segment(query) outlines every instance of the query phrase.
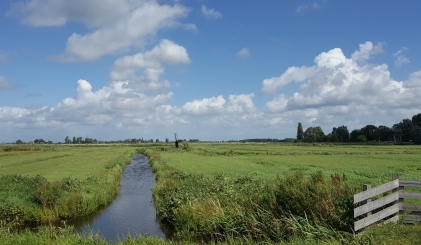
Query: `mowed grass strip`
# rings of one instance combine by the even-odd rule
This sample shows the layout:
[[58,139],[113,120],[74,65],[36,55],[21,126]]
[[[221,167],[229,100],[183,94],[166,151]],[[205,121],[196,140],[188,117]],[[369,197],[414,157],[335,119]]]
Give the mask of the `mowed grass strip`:
[[82,179],[86,179],[90,174],[95,173],[99,169],[103,169],[106,163],[118,156],[129,150],[133,150],[133,147],[127,146],[90,147],[68,146],[57,146],[53,148],[47,148],[42,151],[25,151],[1,152],[0,157],[0,174],[4,175],[13,174],[27,176],[41,175],[45,177],[50,181],[60,180],[67,177]]
[[421,146],[371,145],[354,145],[304,144],[300,145],[292,144],[252,144],[248,143],[238,144],[190,144],[189,151],[165,151],[161,153],[163,160],[171,166],[189,173],[202,174],[209,177],[222,172],[229,177],[236,178],[240,176],[247,175],[266,180],[274,179],[279,175],[283,176],[294,171],[303,171],[308,175],[320,170],[328,175],[336,173],[345,174],[350,184],[358,188],[363,184],[379,185],[391,180],[392,173],[398,173],[402,179],[421,179]]

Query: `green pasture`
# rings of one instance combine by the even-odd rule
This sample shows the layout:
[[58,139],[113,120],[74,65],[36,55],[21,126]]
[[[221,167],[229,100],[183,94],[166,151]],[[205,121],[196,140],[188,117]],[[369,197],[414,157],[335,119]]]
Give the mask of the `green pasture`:
[[[207,144],[199,143],[184,145],[179,149],[168,147],[149,147],[144,153],[150,157],[150,161],[158,179],[154,192],[157,210],[163,221],[173,226],[177,232],[176,236],[181,239],[198,239],[204,241],[224,241],[237,237],[248,240],[271,243],[280,243],[297,239],[301,244],[305,241],[315,239],[315,244],[328,244],[332,241],[339,244],[413,244],[419,239],[421,225],[412,226],[394,224],[389,227],[373,226],[366,230],[366,235],[360,238],[352,235],[354,205],[352,199],[353,194],[360,192],[362,183],[376,186],[390,181],[393,173],[398,173],[402,179],[421,179],[421,146],[410,145],[350,144],[319,144],[243,143]],[[407,201],[418,203],[417,199]],[[390,229],[400,232],[393,233]],[[405,237],[398,236],[405,233]]]
[[223,173],[228,176],[235,178],[245,175],[267,180],[275,179],[278,175],[282,176],[298,170],[304,171],[307,176],[317,171],[322,171],[327,175],[336,173],[345,174],[350,184],[358,188],[363,184],[371,184],[375,186],[382,184],[391,180],[392,173],[398,173],[402,179],[421,179],[421,146],[409,145],[400,146],[394,145],[344,145],[322,144],[246,144],[237,144],[190,144],[187,151],[176,151],[168,150],[160,153],[164,161],[171,166],[189,173],[202,174],[206,176],[212,176],[218,173]]
[[88,214],[111,202],[118,193],[121,173],[136,152],[136,148],[129,145],[97,145],[93,146],[81,145],[1,145],[0,150],[0,222],[4,222],[9,226],[13,227],[54,222]]
[[71,146],[45,146],[32,149],[17,151],[4,151],[5,146],[0,147],[0,175],[6,175],[11,174],[29,176],[40,175],[46,178],[50,181],[60,180],[67,177],[75,178],[80,180],[85,179],[91,174],[103,169],[108,162],[127,151],[133,150],[133,147],[127,146],[119,146],[119,145],[103,147],[81,146]]

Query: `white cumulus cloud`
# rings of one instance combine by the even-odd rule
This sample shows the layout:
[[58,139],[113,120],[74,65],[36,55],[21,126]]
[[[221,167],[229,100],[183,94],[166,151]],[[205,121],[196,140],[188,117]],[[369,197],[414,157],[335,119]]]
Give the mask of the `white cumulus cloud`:
[[[186,64],[190,63],[190,59],[185,48],[167,39],[162,39],[160,43],[151,50],[144,53],[138,53],[134,55],[126,56],[120,58],[115,61],[113,69],[110,75],[110,79],[112,83],[120,83],[125,87],[129,87],[140,91],[159,90],[170,87],[169,81],[163,80],[165,81],[160,80],[160,76],[164,73],[163,63],[168,64],[178,64],[176,63]],[[143,71],[143,76],[135,75],[139,71]]]
[[26,3],[21,2],[13,5],[8,15],[15,15],[22,19],[23,23],[34,26],[60,26],[65,24],[69,21],[76,21],[82,23],[93,30],[85,34],[73,33],[68,39],[66,44],[65,53],[51,58],[61,61],[75,62],[78,61],[90,61],[99,59],[102,55],[116,54],[134,47],[142,47],[145,43],[148,37],[156,34],[159,29],[171,27],[183,27],[194,30],[195,26],[191,24],[184,25],[178,22],[178,19],[186,17],[189,11],[186,7],[177,4],[172,6],[168,5],[160,5],[156,1],[146,0],[96,0],[90,1],[78,0],[74,1],[58,0],[32,0]]
[[421,102],[415,98],[421,97],[421,72],[411,73],[407,81],[397,81],[391,78],[387,64],[376,65],[367,63],[371,55],[381,53],[382,51],[381,45],[373,45],[370,41],[360,45],[360,49],[352,54],[351,58],[347,58],[338,47],[327,52],[323,52],[315,58],[315,66],[290,67],[279,77],[264,79],[262,86],[262,92],[273,94],[287,84],[293,81],[301,83],[299,89],[290,95],[282,93],[270,101],[266,103],[265,112],[271,114],[278,115],[278,117],[294,115],[297,121],[307,118],[309,124],[330,125],[339,121],[345,124],[358,126],[371,120],[371,124],[389,122],[393,118],[400,118],[396,121],[402,120],[401,115],[404,110],[408,113],[407,117],[414,115],[421,106]]
[[410,62],[410,60],[402,53],[408,50],[406,47],[403,47],[403,48],[399,50],[394,54],[392,55],[396,57],[395,64],[397,66],[401,66],[405,64],[409,64]]
[[211,19],[219,19],[223,17],[223,15],[219,12],[211,8],[208,8],[204,5],[202,5],[201,8],[202,13],[206,18]]
[[360,61],[366,61],[370,59],[371,57],[371,55],[383,53],[383,49],[384,43],[382,43],[380,42],[375,45],[373,45],[373,43],[369,41],[368,41],[363,44],[359,44],[360,48],[359,50],[354,52],[351,57],[352,60],[357,62]]

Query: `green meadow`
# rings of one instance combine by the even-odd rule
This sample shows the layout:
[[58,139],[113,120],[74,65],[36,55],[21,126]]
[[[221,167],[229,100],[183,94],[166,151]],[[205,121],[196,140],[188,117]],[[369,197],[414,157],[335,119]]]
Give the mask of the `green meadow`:
[[29,225],[35,225],[59,222],[74,217],[92,213],[100,207],[108,204],[113,200],[119,189],[120,175],[135,153],[135,148],[127,146],[98,146],[20,145],[6,145],[0,147],[0,221],[13,229]]
[[308,175],[317,171],[323,171],[327,176],[335,173],[344,174],[348,177],[348,183],[357,188],[364,184],[380,185],[391,180],[392,173],[398,173],[402,179],[421,179],[421,146],[371,145],[345,145],[323,144],[244,144],[190,144],[188,151],[170,151],[160,152],[162,159],[170,166],[190,173],[211,176],[218,173],[223,173],[233,178],[246,175],[261,179],[272,180],[279,175],[286,175],[296,171],[302,171]]
[[421,179],[421,146],[409,145],[317,144],[241,143],[220,143],[216,144],[196,143],[181,145],[178,150],[169,144],[93,146],[71,145],[35,146],[0,146],[0,238],[8,244],[106,244],[105,240],[96,234],[83,238],[73,234],[71,227],[63,228],[45,227],[36,233],[29,231],[14,233],[14,227],[30,223],[40,224],[58,221],[95,211],[99,207],[112,201],[118,191],[121,172],[134,154],[139,153],[147,155],[157,179],[154,194],[157,211],[161,221],[175,231],[172,242],[142,237],[123,240],[118,244],[184,244],[207,243],[236,244],[417,244],[421,239],[421,225],[406,225],[400,224],[378,225],[366,229],[363,236],[355,236],[352,230],[353,194],[360,192],[362,184],[380,185],[391,180],[392,173],[398,173],[402,179]]
[[19,149],[7,151],[7,146],[0,147],[0,173],[3,175],[13,174],[17,175],[30,176],[40,175],[46,178],[50,181],[60,180],[67,177],[75,178],[80,180],[85,179],[90,175],[104,168],[104,166],[112,160],[128,151],[133,150],[133,147],[127,146],[109,146],[105,147],[77,146],[67,145],[69,146],[43,146],[39,147],[23,146],[16,146]]
[[[411,145],[399,146],[395,145],[327,144],[281,144],[271,143],[263,144],[227,143],[225,144],[185,144],[181,150],[161,147],[149,148],[143,152],[149,156],[158,181],[154,190],[157,209],[162,221],[174,227],[176,231],[176,239],[199,240],[203,242],[225,242],[239,237],[247,241],[279,243],[296,239],[351,243],[364,244],[373,242],[359,240],[353,234],[353,194],[360,192],[363,184],[379,185],[390,181],[393,173],[398,173],[402,179],[421,179],[421,147]],[[394,229],[410,234],[411,239],[400,238],[403,244],[411,244],[419,238],[420,226],[395,225]],[[384,229],[374,226],[366,230],[366,234],[374,234],[377,242],[384,239],[382,245],[390,237]],[[362,236],[368,239],[372,235]]]

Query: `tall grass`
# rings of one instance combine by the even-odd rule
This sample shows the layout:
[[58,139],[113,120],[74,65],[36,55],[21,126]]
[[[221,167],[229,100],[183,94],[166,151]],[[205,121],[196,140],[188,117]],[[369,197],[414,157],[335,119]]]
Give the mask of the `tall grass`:
[[125,167],[125,165],[129,163],[134,152],[127,152],[113,159],[106,164],[104,168],[98,170],[94,173],[90,174],[88,178],[81,180],[68,177],[60,180],[52,181],[48,181],[44,176],[0,175],[0,219],[6,222],[11,227],[18,227],[33,224],[42,224],[56,222],[74,217],[88,214],[109,203],[114,199],[119,190],[120,176]]
[[222,242],[237,238],[245,239],[257,242],[269,241],[276,242],[288,241],[298,238],[302,239],[335,240],[348,239],[351,234],[352,220],[349,215],[353,208],[351,197],[354,190],[347,185],[345,176],[333,175],[327,180],[322,172],[315,173],[308,178],[301,172],[286,176],[280,176],[273,181],[266,181],[247,176],[232,178],[221,173],[216,174],[212,177],[208,177],[198,174],[187,173],[167,165],[158,152],[146,151],[142,152],[148,155],[153,169],[156,173],[158,181],[154,189],[154,195],[158,214],[163,222],[172,226],[176,231],[175,239],[188,239],[206,242]]

